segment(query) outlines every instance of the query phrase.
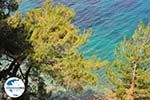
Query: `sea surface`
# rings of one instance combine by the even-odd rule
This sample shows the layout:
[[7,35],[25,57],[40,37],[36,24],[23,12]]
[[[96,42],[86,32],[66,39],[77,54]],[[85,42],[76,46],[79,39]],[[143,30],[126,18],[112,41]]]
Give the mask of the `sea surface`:
[[[119,44],[122,39],[123,36],[131,37],[133,33],[139,22],[139,21],[143,21],[146,25],[150,20],[150,0],[56,0],[54,1],[60,2],[72,8],[76,11],[76,17],[74,18],[72,22],[79,28],[83,30],[88,28],[92,28],[93,30],[93,34],[90,38],[88,43],[80,47],[81,52],[85,55],[86,58],[88,58],[94,55],[95,55],[100,59],[107,59],[112,60],[113,58],[114,47],[118,44]],[[40,7],[42,3],[45,0],[23,0],[23,1],[20,6],[19,9],[20,12],[24,13],[37,7]]]

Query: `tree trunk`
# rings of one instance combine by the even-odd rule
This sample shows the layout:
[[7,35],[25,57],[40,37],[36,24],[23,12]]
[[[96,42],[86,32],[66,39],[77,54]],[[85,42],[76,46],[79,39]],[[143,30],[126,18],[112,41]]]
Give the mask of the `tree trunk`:
[[[11,63],[8,68],[1,71],[0,72],[0,82],[2,82],[2,80],[6,80],[7,77],[10,76],[8,77],[13,77],[17,76],[17,71],[18,73],[21,64],[22,63],[18,61],[20,60],[14,59]],[[27,90],[28,86],[28,79],[31,68],[32,67],[29,67],[25,74],[25,77],[23,77],[23,80],[25,80],[25,91],[24,93],[21,97],[17,98],[12,98],[12,100],[29,100],[30,95]],[[6,95],[4,91],[2,91],[4,90],[0,91],[0,95]],[[3,100],[3,98],[0,98],[0,100]],[[5,100],[7,98],[6,96]]]
[[10,76],[11,69],[12,71],[14,64],[15,66],[16,60],[15,58],[11,63],[8,68],[1,71],[0,72],[0,82],[3,78],[4,80],[9,74]]
[[31,70],[32,67],[29,67],[25,74],[25,79],[24,77],[25,83],[25,91],[22,96],[21,96],[17,98],[12,98],[12,100],[30,100],[30,94],[28,90],[27,92],[28,86],[28,80],[29,74]]
[[132,69],[132,75],[131,84],[129,90],[127,92],[127,98],[128,96],[127,100],[134,100],[134,98],[135,86],[136,72],[137,64],[134,64],[133,68]]

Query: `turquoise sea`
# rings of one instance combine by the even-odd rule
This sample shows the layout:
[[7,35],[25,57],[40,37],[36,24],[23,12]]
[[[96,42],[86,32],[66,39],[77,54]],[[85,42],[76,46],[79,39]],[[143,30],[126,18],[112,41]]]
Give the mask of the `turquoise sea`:
[[[76,17],[73,19],[73,23],[79,28],[83,30],[91,27],[93,30],[93,34],[90,38],[89,42],[80,48],[81,51],[87,58],[93,56],[91,55],[95,55],[100,59],[106,59],[112,60],[113,58],[114,47],[121,41],[123,36],[125,35],[128,37],[130,37],[134,31],[138,24],[138,22],[142,20],[146,25],[150,20],[150,0],[53,0],[63,3],[68,6],[74,9],[77,13]],[[23,1],[19,8],[19,11],[23,13],[30,10],[40,6],[44,0],[23,0]]]

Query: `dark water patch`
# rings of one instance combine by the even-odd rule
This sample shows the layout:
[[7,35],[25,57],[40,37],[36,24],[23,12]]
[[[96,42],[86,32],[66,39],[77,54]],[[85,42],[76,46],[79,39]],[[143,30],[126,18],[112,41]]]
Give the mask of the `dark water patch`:
[[121,0],[123,1],[120,0],[120,1],[112,5],[112,7],[119,8],[125,8],[123,9],[128,8],[132,6],[138,2],[137,0]]

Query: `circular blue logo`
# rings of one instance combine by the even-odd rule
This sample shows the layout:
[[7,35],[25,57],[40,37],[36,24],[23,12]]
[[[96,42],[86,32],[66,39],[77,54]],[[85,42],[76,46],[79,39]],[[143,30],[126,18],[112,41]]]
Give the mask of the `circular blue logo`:
[[4,85],[4,88],[7,95],[13,98],[15,98],[19,97],[23,94],[25,90],[25,86],[22,80],[16,77],[12,77],[8,79],[7,80]]

